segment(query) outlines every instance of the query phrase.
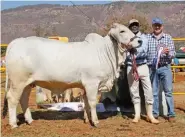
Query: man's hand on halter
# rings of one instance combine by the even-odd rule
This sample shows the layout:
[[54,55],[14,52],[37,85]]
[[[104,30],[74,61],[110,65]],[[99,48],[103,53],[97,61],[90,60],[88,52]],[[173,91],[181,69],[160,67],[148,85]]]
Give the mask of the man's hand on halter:
[[163,49],[162,53],[167,54],[169,53],[169,49],[167,48],[163,48]]
[[137,52],[138,51],[134,48],[132,48],[131,50],[130,48],[130,53],[133,54]]

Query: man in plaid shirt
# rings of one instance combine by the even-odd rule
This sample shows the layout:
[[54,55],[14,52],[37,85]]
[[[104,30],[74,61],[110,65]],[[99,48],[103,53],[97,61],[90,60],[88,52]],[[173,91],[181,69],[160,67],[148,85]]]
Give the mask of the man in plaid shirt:
[[[152,23],[153,33],[147,35],[148,41],[148,55],[147,59],[148,65],[150,69],[151,78],[153,91],[153,97],[154,101],[153,106],[153,114],[155,118],[158,118],[159,114],[159,98],[158,98],[160,82],[162,83],[163,88],[165,95],[166,100],[168,109],[168,120],[170,121],[174,121],[175,114],[174,109],[174,101],[172,93],[173,91],[172,81],[171,62],[175,55],[175,50],[174,43],[171,36],[170,35],[163,32],[163,21],[159,18],[153,18]],[[161,52],[158,52],[160,48]]]

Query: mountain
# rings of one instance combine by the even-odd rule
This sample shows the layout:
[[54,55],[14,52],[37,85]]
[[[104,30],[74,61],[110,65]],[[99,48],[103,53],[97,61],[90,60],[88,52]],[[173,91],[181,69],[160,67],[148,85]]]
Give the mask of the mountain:
[[126,16],[130,14],[135,14],[145,16],[150,23],[152,18],[156,16],[160,17],[164,20],[165,26],[165,32],[170,33],[174,37],[185,37],[185,24],[184,26],[185,18],[185,2],[142,2],[138,3],[134,2],[125,2],[114,2],[110,4],[100,5],[90,5],[70,6],[52,5],[48,4],[44,4],[29,6],[24,6],[12,9],[9,9],[1,11],[1,27],[1,43],[8,43],[12,40],[18,37],[22,37],[36,35],[34,30],[38,25],[48,31],[48,35],[58,32],[57,33],[61,36],[68,36],[70,41],[78,41],[83,40],[88,33],[97,31],[97,28],[103,27],[105,22],[108,17],[113,16]]

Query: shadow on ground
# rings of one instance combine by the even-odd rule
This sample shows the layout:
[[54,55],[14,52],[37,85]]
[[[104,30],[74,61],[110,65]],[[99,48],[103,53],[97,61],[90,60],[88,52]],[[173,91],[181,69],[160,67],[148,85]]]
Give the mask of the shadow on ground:
[[[85,114],[82,112],[68,112],[52,111],[46,111],[48,110],[44,111],[43,110],[39,111],[36,111],[32,112],[32,118],[35,120],[66,120],[79,119],[84,120],[83,115]],[[97,113],[99,121],[100,120],[105,119],[121,114],[117,112],[104,112],[102,113]],[[17,116],[18,120],[19,120],[18,125],[20,125],[24,123],[25,123],[25,121],[23,113],[22,113]]]

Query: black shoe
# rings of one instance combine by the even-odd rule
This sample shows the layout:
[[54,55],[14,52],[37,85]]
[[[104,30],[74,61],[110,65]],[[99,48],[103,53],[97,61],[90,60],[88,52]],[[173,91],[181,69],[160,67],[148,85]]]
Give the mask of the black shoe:
[[107,98],[102,101],[102,102],[104,105],[106,107],[112,104],[113,104],[115,103],[110,100],[112,99]]

